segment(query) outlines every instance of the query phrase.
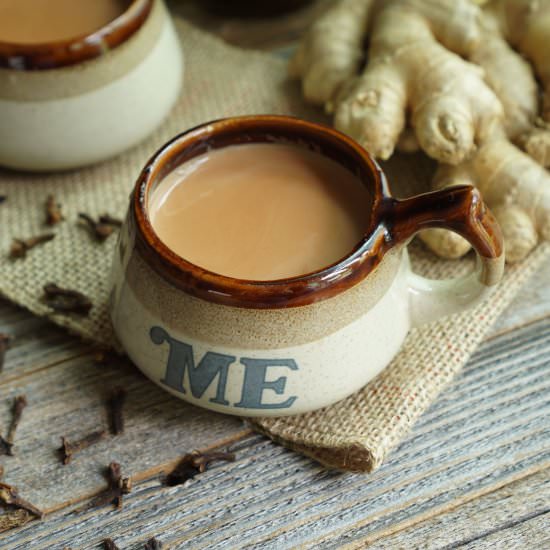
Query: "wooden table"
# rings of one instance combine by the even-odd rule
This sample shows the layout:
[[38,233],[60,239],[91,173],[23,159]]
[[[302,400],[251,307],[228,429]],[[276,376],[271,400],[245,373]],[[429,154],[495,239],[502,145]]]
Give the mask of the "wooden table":
[[[13,396],[26,393],[29,402],[16,436],[14,457],[1,456],[5,481],[18,487],[21,495],[47,512],[47,518],[0,533],[0,548],[99,548],[104,537],[112,537],[121,549],[140,548],[154,535],[169,548],[373,548],[530,548],[550,548],[550,420],[550,265],[549,261],[511,305],[461,374],[433,405],[381,468],[369,476],[328,472],[313,461],[285,449],[250,431],[240,420],[190,407],[151,384],[129,363],[113,358],[98,363],[94,350],[53,325],[7,303],[0,301],[0,331],[16,336],[0,378],[0,433],[6,433]],[[286,52],[298,32],[322,6],[322,2],[294,16],[281,18],[275,23],[207,18],[196,5],[184,3],[177,8],[200,24],[234,42]],[[105,402],[112,386],[123,385],[129,390],[125,407],[126,433],[110,437],[76,455],[71,464],[62,466],[57,453],[61,435],[76,439],[107,424]],[[166,487],[164,476],[186,452],[229,447],[236,455],[235,463],[215,463],[209,470],[179,486]],[[134,486],[120,511],[108,505],[80,512],[76,510],[105,488],[104,469],[113,459],[122,465],[123,474],[131,476]]]

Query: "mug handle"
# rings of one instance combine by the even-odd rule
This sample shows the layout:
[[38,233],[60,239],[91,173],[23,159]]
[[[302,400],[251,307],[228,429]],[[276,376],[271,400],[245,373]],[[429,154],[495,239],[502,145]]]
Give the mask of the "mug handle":
[[422,277],[409,270],[408,278],[411,322],[412,326],[419,326],[425,323],[435,321],[441,317],[467,309],[485,297],[491,288],[501,280],[504,269],[504,255],[502,235],[496,220],[485,204],[478,190],[469,185],[458,185],[403,200],[393,199],[389,207],[390,215],[391,233],[396,243],[408,242],[420,231],[430,228],[439,228],[454,231],[466,239],[473,247],[477,255],[476,269],[471,273],[454,279],[434,280]]

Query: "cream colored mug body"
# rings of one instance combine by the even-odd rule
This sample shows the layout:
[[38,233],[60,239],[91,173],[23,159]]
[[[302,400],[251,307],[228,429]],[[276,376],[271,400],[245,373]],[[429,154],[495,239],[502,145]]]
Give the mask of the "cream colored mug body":
[[105,27],[89,35],[60,43],[32,45],[0,43],[0,164],[12,168],[37,171],[69,169],[97,162],[115,156],[142,140],[156,128],[172,108],[180,92],[183,70],[182,51],[169,14],[162,0],[132,0],[125,13]]
[[[187,132],[163,147],[150,161],[137,182],[114,261],[110,310],[117,337],[130,358],[149,378],[173,394],[194,404],[225,413],[247,416],[273,416],[297,414],[327,406],[360,389],[389,363],[401,346],[410,328],[469,307],[482,298],[501,277],[503,266],[502,242],[498,228],[474,188],[462,186],[400,201],[391,197],[384,175],[367,153],[352,140],[329,128],[286,117],[256,116],[227,119],[206,124]],[[170,170],[206,150],[249,141],[291,143],[323,153],[353,170],[372,192],[371,224],[361,243],[342,260],[318,272],[291,279],[267,282],[238,280],[203,270],[172,253],[156,236],[147,216],[150,193]],[[478,254],[477,270],[462,278],[433,282],[411,272],[406,245],[417,231],[429,227],[444,227],[459,232],[471,242]]]

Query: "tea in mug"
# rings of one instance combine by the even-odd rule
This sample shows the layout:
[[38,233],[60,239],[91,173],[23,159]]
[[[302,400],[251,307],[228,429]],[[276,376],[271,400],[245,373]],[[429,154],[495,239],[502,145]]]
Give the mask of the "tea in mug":
[[129,6],[131,0],[1,0],[0,5],[0,42],[7,42],[17,44],[36,44],[69,40],[90,34],[100,29],[121,15]]
[[186,260],[209,271],[240,279],[264,281],[290,278],[321,270],[348,255],[361,240],[367,231],[372,200],[369,191],[353,173],[335,161],[307,149],[291,145],[254,143],[230,146],[205,153],[180,166],[161,181],[153,192],[149,205],[150,221],[159,238],[173,251]]

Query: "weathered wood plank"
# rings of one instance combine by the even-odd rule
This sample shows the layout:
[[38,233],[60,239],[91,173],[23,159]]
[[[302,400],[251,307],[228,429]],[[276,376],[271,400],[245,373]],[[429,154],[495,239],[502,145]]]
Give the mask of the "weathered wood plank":
[[[156,535],[179,548],[222,548],[226,547],[289,548],[299,545],[337,547],[361,538],[387,530],[393,524],[413,524],[550,465],[550,428],[548,424],[550,377],[550,318],[511,334],[486,343],[433,409],[423,416],[414,431],[381,469],[369,476],[328,473],[309,460],[255,436],[235,445],[238,457],[236,464],[220,465],[182,487],[164,488],[156,478],[138,483],[121,513],[104,509],[77,515],[59,511],[46,520],[0,536],[0,544],[22,549],[32,541],[39,547],[48,547],[54,540],[59,546],[94,547],[104,536],[114,536],[124,548],[138,547],[149,536]],[[499,345],[504,348],[503,354],[498,354]]]
[[14,337],[14,341],[6,354],[4,368],[0,375],[0,386],[7,382],[70,358],[80,356],[90,352],[90,347],[83,344],[76,338],[68,336],[66,331],[54,325],[45,319],[40,319],[21,308],[11,304],[4,300],[0,300],[0,331],[9,334]]
[[[175,547],[187,548],[191,542],[193,548],[289,548],[308,544],[313,536],[321,531],[332,531],[360,512],[373,525],[384,525],[433,508],[443,501],[472,492],[476,495],[483,484],[489,492],[498,476],[487,462],[483,477],[461,478],[440,476],[441,485],[437,494],[423,495],[415,489],[421,480],[415,479],[400,489],[394,487],[374,489],[371,483],[356,476],[335,476],[310,463],[304,458],[267,444],[274,453],[257,457],[258,445],[240,451],[241,458],[236,466],[220,466],[184,487],[167,489],[159,487],[158,480],[140,484],[126,500],[125,508],[119,513],[106,509],[72,516],[56,515],[50,521],[23,527],[17,537],[6,537],[3,542],[11,548],[23,548],[32,541],[40,547],[50,547],[53,540],[80,548],[93,548],[104,536],[113,536],[126,548],[137,546],[143,539],[155,534]],[[511,466],[501,474],[514,475]],[[340,541],[330,541],[335,547],[340,547]],[[309,547],[320,547],[316,540]],[[289,524],[295,529],[288,533]],[[460,489],[454,488],[458,481]],[[353,505],[349,510],[350,498]]]
[[417,548],[436,548],[457,547],[494,534],[499,541],[499,532],[545,513],[549,510],[550,503],[550,484],[549,471],[545,470],[514,482],[481,497],[449,510],[418,524],[392,524],[386,529],[369,535],[350,544],[348,548],[359,548],[368,546],[374,550],[395,550]]
[[546,549],[550,548],[550,511],[530,519],[509,527],[486,537],[472,542],[461,547],[468,550],[485,550],[497,548],[510,549]]
[[491,330],[489,338],[511,331],[528,323],[550,316],[550,260],[545,262],[543,266],[523,288],[514,300],[501,316]]

